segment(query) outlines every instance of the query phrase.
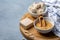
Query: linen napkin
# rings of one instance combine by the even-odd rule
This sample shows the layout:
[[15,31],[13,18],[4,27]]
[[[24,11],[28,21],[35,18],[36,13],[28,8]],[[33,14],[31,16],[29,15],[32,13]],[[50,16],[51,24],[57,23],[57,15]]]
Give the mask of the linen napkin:
[[52,30],[56,36],[60,37],[60,7],[59,3],[60,5],[60,0],[42,0],[43,3],[44,1],[47,6],[48,12],[48,17],[52,18],[54,20],[55,26],[53,30]]

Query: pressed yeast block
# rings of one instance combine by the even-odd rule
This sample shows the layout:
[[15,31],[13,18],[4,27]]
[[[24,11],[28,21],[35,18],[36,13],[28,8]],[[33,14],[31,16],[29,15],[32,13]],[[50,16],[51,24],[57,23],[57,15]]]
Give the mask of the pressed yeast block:
[[33,24],[33,22],[30,18],[26,18],[22,20],[21,19],[20,23],[23,27],[24,25],[25,30],[26,29],[30,28]]

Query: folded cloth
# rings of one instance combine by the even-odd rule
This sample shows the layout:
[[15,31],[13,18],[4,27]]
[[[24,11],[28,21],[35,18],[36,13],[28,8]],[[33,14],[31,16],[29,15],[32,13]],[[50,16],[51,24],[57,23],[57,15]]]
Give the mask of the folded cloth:
[[57,14],[60,18],[60,8],[57,8],[57,12],[58,10]]
[[55,1],[59,4],[60,4],[60,0]]
[[54,6],[56,2],[56,0],[42,0],[43,3],[44,1],[46,5],[49,6]]
[[56,0],[41,0],[44,2],[53,3],[53,4],[56,3]]
[[55,22],[57,19],[57,14],[56,16],[57,10],[57,9],[52,6],[51,6],[49,7],[48,8],[48,17],[51,17]]
[[60,11],[58,10],[56,11],[59,11],[55,14],[57,15],[57,20],[55,22],[55,28],[53,30],[54,34],[60,37]]
[[59,22],[55,22],[55,26],[53,30],[54,34],[59,37],[60,37],[60,23]]
[[48,17],[52,18],[54,20],[55,26],[53,30],[52,30],[56,36],[60,37],[60,7],[59,3],[60,5],[60,0],[43,0],[41,1],[45,2],[46,6],[47,4],[48,12]]
[[46,3],[45,4],[48,6],[52,6],[59,7],[60,9],[60,0],[41,0]]

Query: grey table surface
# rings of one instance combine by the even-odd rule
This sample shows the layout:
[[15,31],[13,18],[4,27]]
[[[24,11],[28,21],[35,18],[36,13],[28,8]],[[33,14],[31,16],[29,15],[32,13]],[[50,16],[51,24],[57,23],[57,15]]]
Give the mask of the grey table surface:
[[34,3],[32,2],[41,1],[39,0],[0,0],[0,40],[22,40],[23,36],[22,35],[20,32],[19,27],[19,20],[25,12],[29,11],[27,10],[30,4]]

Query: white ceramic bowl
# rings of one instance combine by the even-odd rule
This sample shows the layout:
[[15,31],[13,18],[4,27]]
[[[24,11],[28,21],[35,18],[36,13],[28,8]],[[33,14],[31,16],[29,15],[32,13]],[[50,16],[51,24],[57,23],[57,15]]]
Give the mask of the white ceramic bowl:
[[[41,15],[41,14],[33,13],[28,7],[28,12],[34,17],[36,18]],[[47,12],[47,6],[45,10],[42,14],[42,15],[45,15]]]
[[52,24],[52,27],[47,30],[42,30],[38,28],[37,29],[36,23],[40,20],[37,18],[34,22],[34,27],[38,32],[42,33],[46,34],[44,33],[49,33],[51,30],[52,32],[52,30],[54,27],[54,22],[51,18],[45,17],[43,18],[48,21]]

